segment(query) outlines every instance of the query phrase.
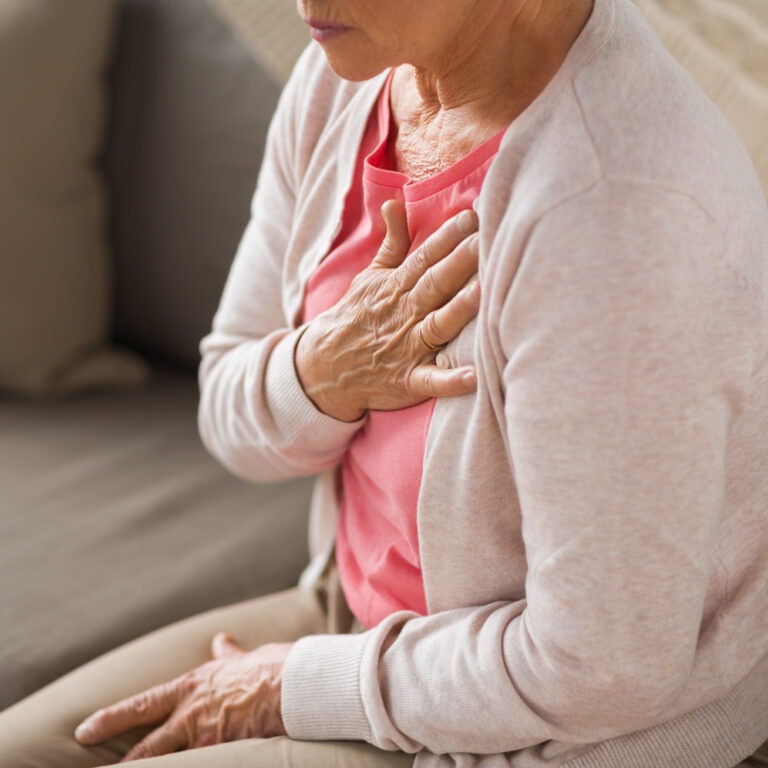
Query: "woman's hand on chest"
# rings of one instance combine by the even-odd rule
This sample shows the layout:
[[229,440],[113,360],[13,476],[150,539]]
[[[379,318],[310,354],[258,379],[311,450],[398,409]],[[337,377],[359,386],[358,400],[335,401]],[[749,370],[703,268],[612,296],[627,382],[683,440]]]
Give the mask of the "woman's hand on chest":
[[466,395],[477,387],[474,368],[440,369],[435,363],[437,349],[454,339],[478,312],[480,293],[476,278],[478,256],[477,219],[473,211],[465,211],[450,220],[409,255],[410,243],[403,204],[392,200],[382,210],[387,226],[387,235],[373,263],[354,279],[347,293],[337,304],[317,317],[307,327],[296,348],[296,371],[307,395],[322,412],[343,421],[356,421],[369,410],[400,410],[432,398]]

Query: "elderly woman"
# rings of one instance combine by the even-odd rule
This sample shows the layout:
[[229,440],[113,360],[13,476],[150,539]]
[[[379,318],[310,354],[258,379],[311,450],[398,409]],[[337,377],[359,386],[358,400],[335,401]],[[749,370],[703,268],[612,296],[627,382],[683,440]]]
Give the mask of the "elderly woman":
[[768,737],[768,217],[755,173],[726,123],[664,50],[628,0],[307,0],[300,9],[316,40],[300,61],[279,105],[249,223],[210,335],[202,343],[200,427],[205,444],[234,473],[255,482],[318,474],[310,531],[314,558],[296,590],[197,617],[133,643],[57,682],[0,717],[1,766],[89,766],[147,758],[146,767],[448,766],[610,768],[733,768]]

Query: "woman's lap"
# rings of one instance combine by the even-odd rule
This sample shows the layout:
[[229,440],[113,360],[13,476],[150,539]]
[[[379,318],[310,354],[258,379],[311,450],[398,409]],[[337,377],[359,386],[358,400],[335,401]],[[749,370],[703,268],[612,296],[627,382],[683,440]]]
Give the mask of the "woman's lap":
[[[177,623],[139,639],[89,663],[0,714],[0,767],[5,768],[92,768],[117,762],[143,734],[134,732],[98,748],[79,747],[72,735],[78,722],[96,710],[179,675],[210,659],[210,642],[216,632],[227,631],[246,650],[268,642],[291,641],[308,634],[344,630],[349,618],[334,572],[323,599],[310,590],[291,590],[202,614]],[[305,768],[411,768],[414,757],[400,753],[384,752],[366,744],[350,742],[301,742],[282,737],[271,739],[242,741],[124,764],[135,768]],[[768,764],[768,744],[759,757],[748,759],[735,768],[762,768]]]
[[[78,723],[96,710],[182,674],[210,659],[210,644],[215,632],[228,631],[245,650],[270,642],[289,642],[305,635],[327,631],[328,620],[323,606],[314,591],[296,589],[209,612],[177,623],[132,642],[85,665],[0,714],[0,764],[5,768],[88,768],[116,763],[143,734],[136,731],[96,748],[83,748],[74,741],[73,732]],[[365,744],[296,742],[286,738],[238,742],[137,762],[141,768],[214,768],[291,768],[308,765],[341,768],[346,765],[378,767],[411,765],[409,756],[383,752]]]
[[280,737],[273,739],[243,741],[157,758],[122,764],[128,768],[411,768],[414,759],[412,755],[380,751],[368,744],[356,742],[303,742]]

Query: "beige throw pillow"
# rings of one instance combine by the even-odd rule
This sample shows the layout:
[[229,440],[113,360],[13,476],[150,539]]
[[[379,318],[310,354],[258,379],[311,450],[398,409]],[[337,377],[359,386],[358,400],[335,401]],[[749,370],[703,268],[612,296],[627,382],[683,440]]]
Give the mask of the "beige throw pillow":
[[146,377],[146,366],[133,354],[106,347],[109,328],[111,283],[106,240],[105,202],[97,161],[103,142],[105,115],[105,69],[113,36],[114,0],[0,0],[0,389],[35,395],[55,395],[94,386],[136,384]]
[[277,81],[284,84],[287,80],[300,54],[310,41],[309,30],[301,19],[294,0],[210,0],[231,23],[242,39]]
[[667,47],[727,117],[749,151],[768,197],[768,0],[635,0],[638,6]]

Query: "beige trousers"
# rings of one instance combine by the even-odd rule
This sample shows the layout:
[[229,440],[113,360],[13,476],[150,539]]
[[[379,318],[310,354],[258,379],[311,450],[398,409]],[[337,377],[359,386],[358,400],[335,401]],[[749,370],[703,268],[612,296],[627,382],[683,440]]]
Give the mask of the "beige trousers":
[[[335,571],[315,590],[291,590],[195,616],[148,635],[91,662],[0,713],[0,767],[5,768],[90,768],[117,763],[148,730],[137,730],[98,747],[87,748],[77,745],[72,734],[78,722],[98,709],[177,676],[210,660],[210,643],[216,632],[227,631],[247,650],[269,642],[290,642],[308,634],[359,631],[343,598]],[[282,737],[241,741],[123,764],[132,768],[321,768],[412,768],[413,756],[398,752],[386,752],[361,742],[301,742]]]
[[[98,709],[177,676],[209,660],[211,638],[219,631],[229,632],[246,650],[268,642],[289,642],[309,633],[359,631],[343,598],[336,571],[331,572],[316,591],[296,589],[205,613],[162,629],[114,651],[82,667],[0,714],[0,767],[5,768],[89,768],[117,763],[147,731],[135,731],[96,748],[79,747],[72,735],[77,723]],[[414,757],[401,753],[385,752],[358,742],[302,742],[280,737],[240,741],[126,764],[130,768],[356,768],[411,768]],[[768,764],[768,745],[735,768],[765,768]]]

